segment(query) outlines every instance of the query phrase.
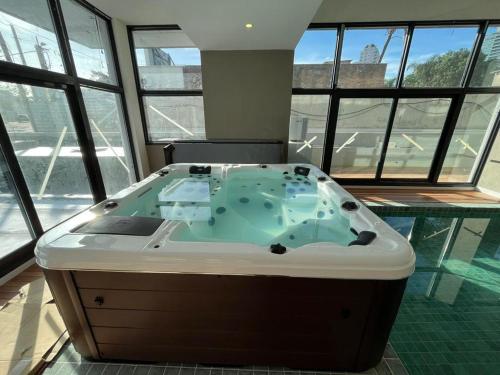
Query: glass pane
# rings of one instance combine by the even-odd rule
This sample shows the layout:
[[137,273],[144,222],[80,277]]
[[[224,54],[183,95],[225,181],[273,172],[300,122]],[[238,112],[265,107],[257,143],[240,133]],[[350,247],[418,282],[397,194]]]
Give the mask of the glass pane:
[[499,131],[494,139],[490,152],[486,156],[486,161],[479,180],[478,184],[482,189],[486,189],[493,192],[500,192],[500,180],[499,176],[500,154],[500,133]]
[[142,88],[151,90],[158,89],[184,89],[189,90],[202,88],[201,67],[201,60],[199,48],[195,48],[193,43],[182,30],[155,30],[153,31],[133,31],[136,59],[139,73],[140,83]]
[[112,84],[117,84],[116,76],[108,27],[106,21],[72,0],[62,0],[61,5],[63,12],[64,20],[70,41],[70,45],[78,76],[85,79]]
[[346,178],[375,178],[376,171],[387,127],[392,100],[388,98],[361,98],[357,99],[343,98],[340,102],[330,174],[335,177]]
[[0,83],[0,111],[6,124],[7,130],[15,151],[43,227],[47,229],[89,206],[93,203],[88,181],[82,160],[82,155],[78,144],[72,119],[65,94],[63,90],[52,89],[8,83]]
[[148,133],[151,141],[164,141],[180,139],[205,139],[203,96],[181,96],[169,97],[147,96],[143,98],[146,112]]
[[488,27],[482,46],[480,54],[476,63],[471,82],[471,86],[480,86],[484,87],[493,86],[500,86],[500,25],[492,25]]
[[500,94],[471,94],[466,97],[459,116],[454,133],[449,146],[439,179],[439,182],[471,182],[475,169],[483,150],[484,145],[493,127],[499,111],[500,111]]
[[335,28],[332,30],[306,30],[295,49],[293,73],[293,87],[316,88],[320,88],[331,87],[332,76],[336,45],[337,32]]
[[20,207],[16,197],[14,188],[10,174],[7,169],[2,153],[0,151],[0,239],[2,246],[0,246],[0,260],[4,257],[30,241],[32,238]]
[[385,87],[391,87],[395,86],[401,61],[406,31],[406,28],[375,28],[365,29],[356,28],[352,29],[347,29],[344,34],[341,63],[339,73],[338,85],[341,87],[358,88]]
[[436,149],[447,115],[451,101],[451,99],[440,99],[417,98],[413,99],[403,99],[399,100],[390,137],[383,171],[382,178],[402,178],[423,179],[427,178]]
[[291,163],[310,163],[320,167],[323,155],[323,148],[325,133],[328,110],[330,99],[328,95],[292,95],[289,135],[288,160]]
[[448,87],[459,86],[477,34],[477,27],[417,27],[414,31],[410,48],[403,85],[409,87]]
[[82,91],[86,109],[89,119],[92,133],[100,168],[107,194],[109,196],[125,188],[135,181],[133,163],[129,147],[129,143],[124,120],[120,97],[118,94],[84,87]]
[[46,0],[2,0],[0,3],[0,60],[7,61],[32,67],[45,69],[57,72],[64,73],[65,71],[60,51],[49,10]]

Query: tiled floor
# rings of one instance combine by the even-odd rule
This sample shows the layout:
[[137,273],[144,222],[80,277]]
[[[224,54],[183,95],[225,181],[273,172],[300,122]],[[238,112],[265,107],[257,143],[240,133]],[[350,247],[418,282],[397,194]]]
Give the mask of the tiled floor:
[[455,217],[433,215],[412,217],[394,216],[385,219],[403,234],[410,237],[417,255],[417,266],[415,274],[410,278],[396,323],[391,334],[391,342],[410,374],[464,374],[485,375],[500,374],[500,214],[480,217]]
[[[452,374],[493,375],[500,374],[500,214],[460,215],[433,210],[425,215],[410,215],[400,212],[389,215],[385,213],[384,219],[402,234],[410,238],[417,255],[416,271],[409,281],[396,323],[390,338],[393,347],[389,346],[380,365],[366,374],[393,375],[407,374],[405,367],[410,375],[419,374]],[[131,364],[88,362],[79,357],[71,345],[66,347],[57,359],[44,372],[49,375],[84,374],[99,374],[227,375],[315,375],[315,372],[257,367],[226,368],[171,364]]]
[[[99,362],[89,362],[80,356],[75,350],[73,346],[70,344],[65,346],[58,356],[44,371],[44,375],[322,375],[345,374],[343,373],[335,373],[323,371],[319,372],[309,371],[301,371],[283,368],[253,367],[216,367],[188,364],[174,364],[170,363],[162,364],[146,364]],[[384,357],[380,364],[375,368],[365,372],[362,374],[377,375],[407,375],[403,365],[390,345],[389,345],[384,353]]]

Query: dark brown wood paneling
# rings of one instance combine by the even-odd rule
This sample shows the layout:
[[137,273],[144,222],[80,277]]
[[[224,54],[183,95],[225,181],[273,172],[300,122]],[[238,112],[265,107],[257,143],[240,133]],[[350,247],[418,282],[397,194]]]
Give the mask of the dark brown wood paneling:
[[255,293],[256,291],[270,293],[277,290],[281,294],[289,294],[293,295],[302,294],[321,296],[334,296],[351,295],[355,293],[362,293],[371,282],[370,280],[349,280],[268,276],[218,275],[213,275],[154,273],[106,272],[80,271],[72,271],[75,281],[79,288],[90,289],[113,289],[163,291],[204,292],[223,291],[227,293]]
[[277,291],[267,293],[257,290],[252,293],[227,293],[223,290],[215,290],[210,293],[142,291],[130,290],[86,289],[79,289],[83,304],[87,308],[98,308],[144,310],[179,312],[217,313],[222,311],[234,313],[257,314],[262,314],[274,316],[281,316],[285,314],[309,315],[313,314],[318,317],[324,317],[333,314],[340,314],[341,309],[348,307],[355,301],[361,306],[364,299],[367,306],[369,302],[370,293],[365,293],[344,298],[302,295],[282,295]]
[[283,314],[279,316],[273,316],[257,314],[252,315],[246,314],[233,314],[222,311],[215,313],[200,313],[193,311],[180,314],[161,311],[102,309],[87,308],[86,312],[91,326],[102,327],[121,327],[155,329],[169,329],[173,327],[182,327],[187,330],[202,330],[211,329],[215,330],[238,331],[243,327],[249,332],[273,332],[294,331],[298,333],[322,333],[330,327],[330,323],[342,320],[340,315],[330,314],[330,321],[315,319],[315,314],[301,315]]
[[[105,272],[72,272],[73,279],[68,271],[49,271],[59,275],[49,279],[50,284],[63,284],[63,290],[58,295],[65,300],[59,302],[63,308],[62,315],[84,333],[73,328],[72,339],[89,346],[78,351],[93,357],[119,360],[166,361],[201,363],[272,365],[305,368],[333,368],[337,370],[362,371],[377,364],[384,349],[400,300],[405,280],[387,281],[323,279],[265,276],[234,276]],[[90,343],[98,347],[99,353],[91,353]],[[75,290],[74,279],[79,286]]]
[[389,339],[390,332],[397,315],[400,304],[406,285],[407,280],[383,282],[377,280],[372,302],[372,307],[366,317],[366,325],[362,340],[360,344],[359,355],[356,361],[359,368],[369,368],[377,364],[382,356],[386,345]]
[[297,334],[293,332],[283,332],[273,334],[258,332],[249,332],[243,329],[239,332],[231,332],[212,330],[201,330],[193,331],[171,329],[146,329],[126,328],[94,327],[93,330],[95,338],[98,344],[147,345],[159,345],[174,346],[187,349],[208,349],[265,350],[301,352],[311,352],[324,353],[331,352],[343,343],[333,341],[333,332],[326,330],[321,334]]
[[317,353],[266,351],[264,350],[230,350],[206,348],[197,350],[189,349],[187,350],[176,346],[156,345],[145,345],[141,346],[133,345],[99,344],[99,348],[102,358],[129,360],[154,361],[169,361],[189,363],[215,363],[223,365],[259,365],[282,366],[285,362],[289,368],[304,368],[305,363],[311,364],[309,368],[322,369],[330,369],[334,367],[338,370],[342,370],[350,368],[354,365],[353,359],[349,356],[342,356],[342,350],[338,353]]

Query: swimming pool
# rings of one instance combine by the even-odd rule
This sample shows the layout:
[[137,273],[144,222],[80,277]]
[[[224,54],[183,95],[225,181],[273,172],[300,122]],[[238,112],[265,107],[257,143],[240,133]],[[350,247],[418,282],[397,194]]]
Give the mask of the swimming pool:
[[414,269],[415,256],[408,242],[321,171],[311,165],[203,165],[173,164],[51,230],[41,238],[36,249],[37,263],[44,268],[47,278],[76,347],[84,355],[95,358],[276,365],[305,368],[312,367],[359,371],[375,365],[380,359],[397,312],[407,279]]

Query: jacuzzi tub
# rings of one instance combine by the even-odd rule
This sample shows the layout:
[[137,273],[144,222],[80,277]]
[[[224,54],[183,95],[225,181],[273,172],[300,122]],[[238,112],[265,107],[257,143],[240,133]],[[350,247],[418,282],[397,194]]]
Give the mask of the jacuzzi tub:
[[76,349],[87,358],[231,364],[276,365],[299,368],[323,368],[359,371],[375,366],[381,358],[409,276],[414,271],[415,255],[408,242],[321,171],[310,165],[222,165],[200,166],[173,164],[50,230],[39,241],[35,250],[37,263],[42,267]]

